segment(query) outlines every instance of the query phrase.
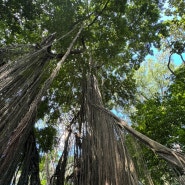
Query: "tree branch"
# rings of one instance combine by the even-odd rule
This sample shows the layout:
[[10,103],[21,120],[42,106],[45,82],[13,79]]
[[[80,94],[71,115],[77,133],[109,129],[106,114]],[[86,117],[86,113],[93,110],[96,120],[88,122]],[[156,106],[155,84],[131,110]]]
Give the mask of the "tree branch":
[[120,128],[124,128],[126,130],[141,142],[147,146],[154,152],[170,163],[174,165],[179,167],[179,168],[184,170],[185,168],[185,156],[178,152],[176,152],[157,142],[142,134],[131,127],[125,122],[119,118],[111,112],[103,107],[98,105],[95,105],[91,103],[91,105],[92,105],[97,108],[103,111],[108,114],[114,119],[115,119],[117,123]]
[[168,63],[167,66],[171,73],[175,76],[175,74],[171,68],[170,69],[171,57],[173,53],[171,53],[169,57]]

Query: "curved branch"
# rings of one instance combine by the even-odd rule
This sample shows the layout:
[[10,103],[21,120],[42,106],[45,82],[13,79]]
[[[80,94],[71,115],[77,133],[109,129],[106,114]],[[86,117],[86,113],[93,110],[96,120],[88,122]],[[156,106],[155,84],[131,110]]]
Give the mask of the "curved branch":
[[113,119],[115,119],[117,123],[120,128],[123,128],[144,144],[154,152],[167,161],[172,164],[178,167],[183,170],[185,169],[185,156],[180,153],[181,152],[176,152],[169,148],[153,140],[148,137],[137,131],[131,127],[125,122],[108,110],[101,106],[97,105],[91,103],[91,105],[110,115]]
[[173,53],[171,53],[169,57],[168,63],[167,66],[171,73],[175,76],[175,74],[171,68],[170,69],[171,57]]

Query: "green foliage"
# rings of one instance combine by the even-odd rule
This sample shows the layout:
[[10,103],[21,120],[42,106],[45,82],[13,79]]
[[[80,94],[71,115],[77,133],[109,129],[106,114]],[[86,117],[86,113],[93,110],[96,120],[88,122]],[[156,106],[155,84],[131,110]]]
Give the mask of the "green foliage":
[[174,125],[172,121],[168,115],[169,112],[166,108],[165,104],[161,102],[161,98],[158,94],[158,97],[144,101],[144,102],[137,105],[136,107],[137,111],[136,116],[133,116],[133,119],[138,125],[137,129],[143,133],[156,141],[169,146],[174,142],[173,139],[174,139],[176,135],[174,135]]
[[39,106],[39,110],[41,111],[38,111],[37,117],[43,119],[45,115],[45,114],[50,112],[49,108],[50,110],[50,107],[48,105],[48,99],[46,99],[42,101],[41,102]]
[[[140,65],[148,51],[146,47],[147,43],[156,43],[158,46],[160,38],[155,32],[159,33],[163,30],[165,25],[157,22],[159,18],[159,12],[158,3],[154,1],[148,2],[149,1],[144,2],[132,1],[132,3],[128,3],[125,1],[87,1],[83,2],[79,1],[60,1],[52,0],[46,8],[47,10],[47,14],[42,25],[49,33],[57,32],[57,38],[63,35],[78,23],[84,21],[86,26],[85,27],[82,36],[85,42],[86,50],[82,55],[74,55],[67,61],[58,77],[55,81],[51,90],[50,95],[54,92],[56,96],[53,101],[55,101],[61,105],[67,110],[69,105],[73,105],[80,104],[82,88],[81,87],[83,79],[88,71],[95,73],[102,85],[104,103],[105,103],[111,107],[111,101],[118,105],[123,106],[128,104],[134,97],[135,87],[133,77],[133,69]],[[53,49],[59,52],[64,51],[70,42],[72,40],[67,38],[56,44]],[[80,38],[75,48],[82,48],[82,43]],[[89,70],[89,61],[90,55],[92,58],[92,68]],[[140,16],[135,17],[136,13]],[[72,34],[75,34],[75,30]],[[120,5],[118,9],[118,4]]]
[[46,185],[47,184],[47,180],[46,179],[42,179],[41,181],[41,185]]
[[170,86],[169,102],[169,103],[171,106],[169,108],[169,112],[172,111],[176,117],[176,121],[174,117],[174,125],[178,127],[176,130],[177,132],[177,139],[178,143],[182,144],[182,148],[185,152],[184,143],[185,145],[185,126],[184,122],[185,116],[185,75],[184,77],[185,71],[185,67],[183,66],[182,66],[177,70],[175,71],[176,77],[174,77],[173,81],[174,83]]
[[169,0],[169,7],[170,8],[166,9],[166,14],[168,14],[176,16],[180,16],[180,17],[184,16],[185,2],[181,0]]
[[0,18],[0,42],[4,44],[20,43],[35,42],[40,38],[40,35],[38,35],[39,25],[39,18],[43,11],[42,10],[41,4],[37,1],[31,2],[33,1],[29,1],[19,0],[20,1],[13,0],[9,0],[7,1],[1,1],[0,4],[0,13],[1,11]]
[[176,53],[180,55],[185,52],[184,47],[185,49],[185,42],[184,44],[185,34],[185,16],[184,12],[185,2],[180,0],[170,0],[168,6],[165,10],[164,13],[170,19],[166,18],[168,19],[165,21],[168,26],[167,27],[169,34],[168,40],[165,41],[167,41],[164,45],[166,46],[162,49],[170,48],[172,53]]
[[[162,97],[161,98],[165,95],[166,91],[167,90],[170,83],[170,79],[171,73],[168,68],[167,66],[167,62],[166,62],[168,59],[169,51],[164,52],[166,53],[162,53],[158,55],[154,55],[155,59],[150,58],[144,61],[141,66],[134,74],[134,78],[136,79],[137,91],[138,97],[137,95],[137,100],[140,101],[156,97],[158,94]],[[174,67],[171,63],[171,68],[174,69]]]
[[[184,73],[185,67],[183,66],[176,70],[175,73],[178,75],[172,79],[172,83],[169,87],[164,96],[161,96],[161,94],[156,94],[155,96],[148,99],[142,102],[139,102],[136,106],[137,111],[133,114],[131,118],[134,123],[134,128],[156,141],[173,149],[174,145],[179,143],[181,151],[185,151],[185,123],[184,125],[185,113],[185,83],[184,79],[185,79]],[[159,180],[162,174],[157,175],[156,170],[165,171],[168,173],[166,180],[171,181],[173,176],[171,172],[172,172],[166,164],[157,158],[153,158],[150,152],[146,149],[143,150],[145,158],[148,162],[149,169],[151,170],[151,174],[155,174],[154,180],[155,180],[157,185],[161,183]],[[157,164],[159,169],[155,169]]]
[[41,152],[46,152],[47,154],[47,152],[52,150],[54,145],[56,144],[56,134],[57,132],[55,128],[51,126],[47,126],[47,127],[41,129],[37,129],[35,130],[37,141],[38,145],[39,143],[39,148]]
[[184,136],[184,124],[183,120],[185,119],[184,114],[185,116],[185,96],[184,92],[185,88],[184,77],[184,67],[181,67],[176,71],[177,75],[173,80],[173,83],[171,84],[163,97],[159,94],[156,94],[156,96],[139,103],[136,106],[137,112],[132,116],[133,122],[137,123],[136,128],[143,133],[155,140],[159,142],[168,146],[172,146],[173,143],[179,143],[183,147],[185,143]]

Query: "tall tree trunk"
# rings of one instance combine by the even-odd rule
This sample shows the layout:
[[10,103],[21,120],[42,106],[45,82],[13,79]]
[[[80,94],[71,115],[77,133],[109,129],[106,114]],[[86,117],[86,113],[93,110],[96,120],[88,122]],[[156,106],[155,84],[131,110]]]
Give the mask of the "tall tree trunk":
[[122,131],[115,123],[115,119],[108,114],[106,114],[99,109],[92,105],[97,105],[103,108],[103,105],[100,92],[98,86],[97,80],[94,75],[89,75],[87,78],[86,92],[84,98],[85,98],[84,105],[84,114],[86,122],[85,129],[85,133],[83,137],[82,144],[82,159],[81,170],[80,185],[87,185],[85,184],[94,185],[109,185],[113,184],[118,185],[122,184],[127,185],[138,185],[138,180],[133,162],[132,161],[127,150],[125,142],[125,135]]

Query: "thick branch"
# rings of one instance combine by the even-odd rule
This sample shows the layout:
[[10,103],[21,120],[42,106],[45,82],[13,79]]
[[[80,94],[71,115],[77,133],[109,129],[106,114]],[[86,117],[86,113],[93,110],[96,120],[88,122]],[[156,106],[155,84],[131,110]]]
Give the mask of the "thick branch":
[[123,128],[133,135],[135,137],[141,142],[151,149],[154,152],[164,159],[171,163],[171,164],[175,165],[184,170],[185,168],[185,156],[178,152],[176,152],[153,140],[137,131],[131,127],[125,122],[109,111],[104,108],[97,105],[92,105],[107,113],[116,120],[118,125],[122,128]]

